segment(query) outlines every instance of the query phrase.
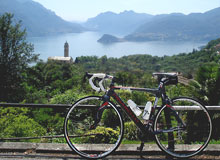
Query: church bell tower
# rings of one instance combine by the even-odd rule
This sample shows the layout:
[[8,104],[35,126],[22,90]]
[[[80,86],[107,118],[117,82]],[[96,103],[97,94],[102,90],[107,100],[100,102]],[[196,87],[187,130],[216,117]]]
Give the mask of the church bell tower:
[[68,45],[67,40],[64,45],[64,57],[69,57],[69,43]]

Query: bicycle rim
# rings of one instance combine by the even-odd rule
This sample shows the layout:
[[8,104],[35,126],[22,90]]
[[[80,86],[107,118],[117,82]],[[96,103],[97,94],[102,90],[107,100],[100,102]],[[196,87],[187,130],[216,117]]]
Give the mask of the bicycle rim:
[[[83,157],[87,158],[92,159],[102,158],[108,155],[112,152],[117,149],[121,142],[124,128],[122,118],[120,113],[114,104],[110,102],[103,104],[102,97],[95,96],[86,97],[81,99],[72,106],[68,112],[64,124],[64,128],[65,132],[64,132],[66,140],[71,149]],[[95,125],[95,120],[98,116],[100,119],[96,127],[92,129],[90,128]],[[100,111],[100,107],[102,108]]]
[[[158,146],[164,151],[168,154],[174,157],[181,158],[187,158],[195,155],[201,152],[208,144],[211,136],[212,128],[212,124],[210,116],[205,106],[204,106],[199,102],[191,98],[181,97],[180,98],[176,98],[172,100],[171,106],[164,106],[158,113],[155,120],[154,129],[157,133],[155,136]],[[185,124],[184,128],[177,119],[174,113],[176,113]]]

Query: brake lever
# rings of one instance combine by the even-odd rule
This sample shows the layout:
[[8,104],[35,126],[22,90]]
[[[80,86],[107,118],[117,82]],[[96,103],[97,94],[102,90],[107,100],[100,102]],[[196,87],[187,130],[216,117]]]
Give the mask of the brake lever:
[[94,82],[95,85],[98,86],[100,81],[103,79],[101,78],[95,77],[93,82]]

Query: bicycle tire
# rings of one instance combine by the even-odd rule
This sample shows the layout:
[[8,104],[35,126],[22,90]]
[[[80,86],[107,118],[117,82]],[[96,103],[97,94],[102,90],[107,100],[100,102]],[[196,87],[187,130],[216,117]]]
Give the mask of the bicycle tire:
[[[172,104],[163,106],[158,112],[154,124],[155,138],[158,145],[165,153],[174,157],[179,158],[188,158],[194,156],[198,154],[205,149],[208,144],[209,143],[212,131],[212,122],[210,116],[206,107],[201,103],[199,101],[192,98],[184,97],[179,97],[171,100]],[[175,116],[176,113],[186,125],[185,129],[180,129],[180,123]],[[178,127],[174,132],[173,127]]]
[[[83,157],[88,159],[92,159],[103,158],[105,157],[117,149],[121,142],[123,136],[124,130],[124,125],[123,120],[121,114],[114,103],[110,102],[104,103],[102,97],[98,96],[89,96],[83,98],[79,100],[74,104],[72,106],[69,110],[65,118],[64,125],[64,135],[67,142],[70,148],[78,154]],[[98,123],[96,127],[94,127],[95,121],[100,116],[100,121],[96,123]]]

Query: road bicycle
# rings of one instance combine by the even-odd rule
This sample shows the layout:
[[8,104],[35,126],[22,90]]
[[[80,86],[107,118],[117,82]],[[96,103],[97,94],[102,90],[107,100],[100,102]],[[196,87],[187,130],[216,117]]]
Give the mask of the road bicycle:
[[[185,97],[181,97],[170,99],[167,95],[165,89],[167,85],[176,85],[178,82],[178,77],[176,73],[154,73],[153,76],[156,76],[159,84],[156,89],[146,88],[124,87],[114,85],[119,79],[110,75],[99,73],[87,73],[86,75],[92,88],[98,92],[103,91],[105,95],[101,96],[90,96],[82,98],[75,102],[69,110],[65,118],[64,125],[64,133],[66,141],[71,149],[84,158],[93,159],[104,158],[117,149],[122,141],[124,130],[124,121],[122,117],[122,109],[134,123],[142,134],[142,138],[146,139],[149,135],[149,133],[155,137],[155,140],[160,149],[170,156],[178,158],[187,158],[196,155],[205,149],[209,142],[212,130],[212,124],[210,116],[205,106],[196,99]],[[132,110],[119,96],[116,90],[124,90],[148,92],[156,96],[152,107],[149,120],[143,120],[140,116],[136,116]],[[102,85],[105,80],[110,80],[111,82],[108,89]]]

